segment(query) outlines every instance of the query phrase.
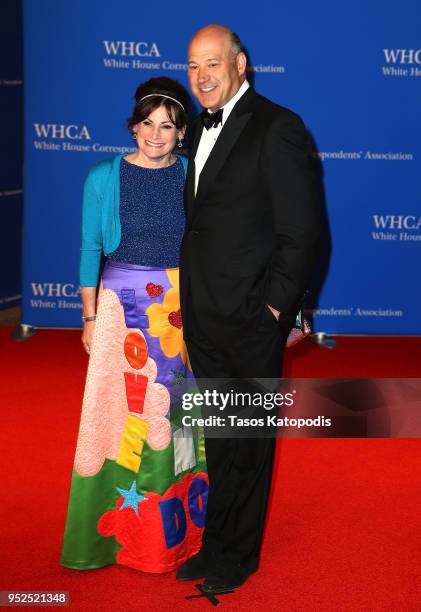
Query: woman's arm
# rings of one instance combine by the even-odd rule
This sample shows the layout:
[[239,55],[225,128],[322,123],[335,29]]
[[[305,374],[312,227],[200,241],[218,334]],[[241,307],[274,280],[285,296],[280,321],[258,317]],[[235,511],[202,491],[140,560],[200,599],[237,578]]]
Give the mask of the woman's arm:
[[[84,185],[82,219],[82,238],[80,268],[80,279],[82,303],[83,311],[81,316],[90,318],[96,316],[96,303],[97,287],[102,247],[101,216],[101,203],[95,183],[95,171],[93,168],[89,173]],[[91,344],[95,325],[95,319],[88,321],[84,320],[82,339],[83,345],[87,353],[90,353]]]
[[[96,317],[96,287],[81,287],[81,293],[83,310],[82,317]],[[95,325],[95,320],[90,320],[88,321],[84,320],[82,339],[83,346],[88,354],[90,353],[91,344]]]
[[92,287],[98,283],[99,272],[103,245],[101,222],[101,200],[97,188],[95,178],[100,170],[96,165],[89,173],[85,181],[83,195],[82,220],[82,237],[80,267],[80,283],[81,287]]

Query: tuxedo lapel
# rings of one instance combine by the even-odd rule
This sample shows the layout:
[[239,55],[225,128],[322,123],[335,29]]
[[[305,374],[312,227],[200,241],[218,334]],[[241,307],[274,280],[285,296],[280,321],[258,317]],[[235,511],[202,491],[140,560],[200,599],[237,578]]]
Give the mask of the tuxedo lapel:
[[[252,116],[251,107],[251,102],[254,96],[254,91],[250,88],[240,99],[235,106],[229,116],[201,172],[196,197],[194,199],[194,175],[193,178],[193,212],[195,213],[199,207],[201,199],[209,190],[244,128]],[[192,152],[190,165],[194,166],[194,159],[200,139],[201,131],[196,144],[196,149]]]
[[195,125],[194,134],[191,147],[191,156],[193,160],[196,155],[203,129],[203,125],[201,120],[200,117],[196,120]]
[[192,216],[195,200],[195,163],[194,161],[199,144],[203,129],[202,122],[198,119],[195,124],[194,133],[190,149],[188,168],[187,173],[185,191],[186,210],[187,218],[190,220]]

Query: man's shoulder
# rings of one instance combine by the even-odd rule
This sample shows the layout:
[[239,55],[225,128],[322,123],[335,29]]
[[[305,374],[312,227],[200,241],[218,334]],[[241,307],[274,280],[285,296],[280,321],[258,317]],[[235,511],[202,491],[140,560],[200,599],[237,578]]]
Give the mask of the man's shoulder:
[[302,123],[301,117],[291,109],[276,103],[260,94],[255,92],[253,103],[253,112],[261,119],[268,123],[279,122],[291,122],[293,123],[298,122]]

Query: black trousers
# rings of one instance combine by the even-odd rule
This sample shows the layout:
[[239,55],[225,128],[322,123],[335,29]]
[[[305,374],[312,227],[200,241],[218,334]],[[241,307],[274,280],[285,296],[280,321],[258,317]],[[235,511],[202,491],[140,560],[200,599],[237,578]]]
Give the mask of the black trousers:
[[[233,564],[243,566],[247,572],[258,568],[259,554],[270,487],[275,444],[275,438],[207,437],[205,429],[205,445],[209,478],[209,492],[206,523],[203,536],[203,547],[218,556],[219,561],[228,568]],[[264,305],[265,311],[259,324],[251,329],[229,347],[216,346],[198,332],[195,336],[194,317],[190,317],[187,345],[194,375],[197,379],[252,378],[278,379],[281,375],[283,349],[295,317],[281,317],[278,323],[268,308]]]

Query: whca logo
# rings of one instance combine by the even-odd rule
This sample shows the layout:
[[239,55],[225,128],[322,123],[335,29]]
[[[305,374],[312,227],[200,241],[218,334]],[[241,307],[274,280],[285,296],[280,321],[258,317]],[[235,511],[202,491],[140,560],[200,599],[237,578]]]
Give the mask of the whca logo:
[[73,124],[54,124],[34,123],[33,125],[37,137],[40,138],[63,139],[80,140],[92,140],[86,125],[80,126]]
[[421,49],[383,49],[385,59],[388,64],[396,64],[400,65],[409,64],[421,64]]
[[377,229],[402,230],[421,230],[421,218],[414,215],[373,215],[374,224]]
[[32,295],[39,297],[78,297],[80,294],[80,287],[71,283],[45,283],[31,282]]
[[111,56],[136,57],[134,56],[143,57],[161,57],[157,44],[155,42],[149,43],[142,41],[116,41],[104,40],[103,43],[107,55]]

